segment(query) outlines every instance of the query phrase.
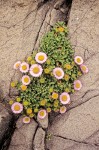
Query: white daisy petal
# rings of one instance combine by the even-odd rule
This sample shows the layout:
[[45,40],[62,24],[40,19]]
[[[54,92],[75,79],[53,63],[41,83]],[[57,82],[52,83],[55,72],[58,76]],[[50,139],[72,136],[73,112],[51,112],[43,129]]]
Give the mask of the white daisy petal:
[[47,56],[44,52],[40,52],[36,54],[35,58],[36,62],[41,63],[39,64],[44,64],[42,63],[46,62],[47,58]]
[[37,64],[33,64],[30,68],[30,74],[34,77],[39,77],[42,73],[43,70],[41,66]]
[[24,63],[21,63],[20,67],[20,71],[23,73],[27,73],[29,70],[29,64],[26,63],[26,62],[22,62]]
[[81,56],[76,56],[74,59],[75,63],[79,65],[83,64],[83,60]]
[[57,68],[53,69],[53,75],[58,79],[62,79],[64,76],[64,70],[63,72],[62,68],[56,67]]

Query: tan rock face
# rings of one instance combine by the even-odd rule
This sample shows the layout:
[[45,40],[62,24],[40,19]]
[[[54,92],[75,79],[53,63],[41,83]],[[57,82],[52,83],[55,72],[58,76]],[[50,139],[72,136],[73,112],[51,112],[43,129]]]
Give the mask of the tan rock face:
[[44,143],[45,139],[45,132],[42,128],[38,128],[33,142],[33,149],[36,150],[45,150],[45,141]]
[[73,1],[71,10],[70,15],[69,23],[68,25],[70,34],[69,34],[71,42],[72,45],[75,50],[75,55],[79,55],[83,57],[85,63],[88,67],[89,69],[89,73],[85,75],[83,75],[80,79],[82,82],[83,86],[81,90],[72,95],[71,96],[71,104],[67,113],[62,116],[62,115],[59,116],[55,118],[55,119],[49,128],[48,133],[52,133],[52,137],[50,141],[47,141],[47,146],[49,150],[52,149],[50,150],[60,149],[60,145],[63,145],[60,150],[65,150],[63,149],[70,150],[88,150],[90,149],[95,150],[99,149],[99,115],[98,117],[99,111],[99,69],[97,68],[99,65],[99,39],[98,41],[99,35],[99,22],[98,24],[99,16],[99,1],[97,0],[96,1],[92,0],[86,1],[88,0],[79,1],[81,0],[77,0]]
[[3,97],[7,95],[9,92],[9,86],[12,78],[14,74],[13,65],[17,60],[24,60],[27,55],[31,54],[33,50],[36,43],[36,40],[39,33],[38,33],[41,27],[42,27],[42,23],[45,17],[48,10],[48,7],[45,7],[45,9],[42,8],[37,11],[37,10],[38,3],[35,1],[28,0],[30,1],[21,1],[23,2],[17,1],[2,1],[0,7],[0,70],[2,70],[0,74],[0,84],[2,87],[2,89]]
[[[35,50],[38,49],[39,43],[41,39],[42,36],[58,21],[62,21],[66,20],[66,16],[65,12],[67,11],[65,3],[63,3],[63,0],[62,1],[50,0],[52,1],[36,0],[6,0],[2,1],[2,0],[0,2],[0,97],[5,98],[6,96],[6,99],[10,97],[18,95],[18,92],[10,87],[10,84],[12,80],[19,80],[21,76],[18,72],[13,70],[13,66],[15,62],[19,60],[22,61]],[[27,150],[32,149],[33,138],[37,125],[33,120],[30,125],[23,125],[20,120],[21,118],[17,121],[17,128],[15,131],[11,141],[11,146],[10,144],[9,150]],[[48,126],[48,116],[44,122],[40,121],[39,120],[40,127],[45,128],[49,127]],[[44,134],[42,137],[42,131],[41,134],[42,138],[44,138]],[[2,117],[0,117],[1,122],[2,121]],[[1,132],[0,135],[1,137]]]
[[32,120],[30,124],[23,124],[22,122],[22,118],[21,116],[17,122],[16,129],[12,138],[10,145],[9,150],[31,150],[32,148],[32,142],[37,126],[36,122],[33,120]]

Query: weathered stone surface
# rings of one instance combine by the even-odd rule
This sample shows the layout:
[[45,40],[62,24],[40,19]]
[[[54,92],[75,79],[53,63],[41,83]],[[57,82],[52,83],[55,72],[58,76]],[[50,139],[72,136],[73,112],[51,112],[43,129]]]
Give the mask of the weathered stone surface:
[[[88,0],[90,1],[85,0],[81,1],[82,0],[77,0],[73,1],[71,10],[70,14],[70,18],[68,26],[69,28],[69,34],[71,42],[72,45],[75,50],[75,55],[79,55],[83,57],[84,61],[84,63],[88,66],[89,70],[89,74],[84,75],[79,79],[81,80],[83,85],[82,89],[78,92],[75,92],[75,94],[71,95],[71,103],[67,113],[62,116],[62,115],[59,116],[55,118],[55,119],[49,128],[48,133],[51,133],[53,137],[57,139],[59,136],[63,139],[59,140],[60,144],[56,144],[51,140],[52,141],[47,141],[47,147],[52,150],[57,149],[58,149],[58,145],[62,145],[64,139],[66,141],[64,145],[63,143],[64,148],[60,150],[66,149],[67,150],[86,150],[90,149],[94,150],[99,149],[99,119],[98,115],[99,111],[99,69],[97,69],[97,66],[99,66],[99,44],[98,40],[99,36],[99,22],[98,24],[99,16],[99,1],[97,0]],[[72,142],[77,142],[75,146],[75,143],[74,145],[69,147],[68,142],[70,144]],[[52,148],[49,147],[51,146]]]
[[45,139],[45,132],[42,128],[38,128],[36,133],[35,136],[33,143],[33,149],[36,150],[45,150],[45,141],[44,143]]
[[37,49],[42,36],[46,33],[55,22],[59,20],[63,21],[66,17],[66,15],[59,9],[57,9],[53,8],[56,2],[55,0],[51,1],[45,2],[41,0],[36,1],[34,0],[30,0],[26,1],[26,0],[19,1],[13,0],[15,1],[10,0],[8,1],[0,1],[0,70],[4,70],[1,73],[0,80],[0,84],[2,88],[2,97],[5,97],[9,92],[10,83],[12,79],[15,74],[15,72],[13,69],[13,64],[18,60],[24,60],[27,56],[31,54],[34,49]]
[[73,109],[67,112],[68,113],[62,116],[61,115],[56,118],[54,122],[53,122],[51,127],[49,128],[49,132],[53,133],[51,134],[57,135],[68,138],[69,139],[77,140],[78,141],[82,141],[86,140],[86,138],[90,137],[96,131],[99,129],[99,115],[98,117],[99,109],[99,96],[96,97],[91,99],[87,102],[83,104],[78,107],[76,107]]
[[[11,122],[12,122],[12,116],[8,113],[7,109],[4,107],[2,103],[0,103],[0,145],[2,144],[3,141],[5,136],[6,137],[7,132],[9,132],[10,131]],[[1,146],[0,146],[1,147]]]
[[87,143],[82,143],[84,142],[80,143],[79,141],[75,141],[63,138],[55,136],[52,136],[51,140],[49,142],[48,140],[48,145],[47,146],[48,150],[98,150],[98,147],[95,145],[94,145]]
[[37,122],[38,121],[40,126],[45,129],[48,128],[48,113],[44,119],[37,118]]
[[9,150],[32,150],[32,141],[35,134],[36,129],[37,127],[37,123],[33,120],[32,119],[30,124],[23,124],[22,122],[22,118],[21,116],[17,122],[16,129],[12,137],[11,144],[10,142]]

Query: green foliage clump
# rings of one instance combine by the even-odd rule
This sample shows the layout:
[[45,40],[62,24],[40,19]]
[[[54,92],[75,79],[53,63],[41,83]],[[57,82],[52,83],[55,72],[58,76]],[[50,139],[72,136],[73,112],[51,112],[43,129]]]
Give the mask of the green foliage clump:
[[[58,22],[52,29],[52,30],[47,33],[43,38],[40,44],[40,46],[38,52],[34,51],[34,53],[26,59],[30,67],[33,64],[37,63],[35,60],[35,55],[39,52],[45,52],[48,58],[46,62],[41,65],[43,69],[43,72],[41,76],[39,77],[32,77],[29,72],[27,73],[26,74],[30,76],[31,81],[29,85],[27,87],[24,91],[19,87],[23,84],[20,82],[16,85],[20,92],[19,97],[20,97],[20,101],[24,106],[24,111],[28,116],[27,109],[32,109],[32,115],[30,116],[36,117],[39,110],[42,109],[46,109],[49,113],[52,109],[52,111],[58,111],[63,104],[59,101],[59,96],[62,92],[66,92],[70,94],[73,93],[74,93],[74,88],[73,84],[76,79],[80,76],[82,75],[82,74],[78,66],[75,64],[74,59],[74,51],[71,46],[70,42],[68,39],[68,30],[64,23],[62,22]],[[64,76],[61,80],[56,79],[53,74],[53,69],[57,67],[59,67],[63,69],[65,75]],[[54,100],[52,96],[53,92],[57,93],[58,95]]]

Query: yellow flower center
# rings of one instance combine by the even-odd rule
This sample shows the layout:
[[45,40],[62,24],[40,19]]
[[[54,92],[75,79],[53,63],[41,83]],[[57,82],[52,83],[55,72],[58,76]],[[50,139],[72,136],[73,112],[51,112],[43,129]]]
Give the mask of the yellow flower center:
[[57,93],[53,93],[52,96],[53,99],[57,99],[58,98],[58,94]]
[[63,27],[59,27],[58,30],[59,32],[63,32],[64,30],[64,28]]
[[11,82],[11,87],[15,87],[16,85],[16,83],[15,82]]
[[33,59],[31,62],[31,65],[36,63]]
[[67,101],[67,96],[65,95],[62,96],[62,101]]
[[30,108],[27,109],[27,114],[31,114],[32,113],[32,109]]
[[45,112],[44,114],[44,111],[42,111],[38,114],[41,116],[44,116]]
[[21,85],[21,88],[24,92],[27,88],[27,86],[25,85]]
[[26,123],[27,122],[31,119],[27,117],[25,119]]
[[62,110],[60,111],[64,111],[65,109],[65,107],[63,105],[60,109]]
[[11,105],[15,102],[12,100],[10,100],[9,103]]
[[31,61],[32,59],[32,57],[30,55],[27,59],[27,61]]
[[43,61],[44,60],[44,56],[43,55],[39,55],[41,56],[38,56],[38,60]]
[[51,112],[51,108],[47,108],[47,112]]
[[58,107],[58,103],[54,103],[54,107]]
[[81,61],[81,59],[79,58],[77,58],[77,62],[80,63]]
[[19,98],[18,96],[16,99],[17,102],[20,102],[21,100],[20,96]]
[[44,71],[47,75],[50,71],[50,69],[46,69],[48,68],[44,69]]
[[46,102],[46,100],[42,100],[40,103],[40,105],[45,106]]
[[19,105],[15,105],[14,108],[15,111],[19,111],[20,110],[20,106]]
[[62,72],[59,70],[58,70],[55,72],[58,77],[62,76]]
[[70,64],[66,64],[65,67],[66,69],[70,70],[72,68]]
[[24,64],[22,67],[23,70],[26,70],[27,68],[26,64],[25,66]]
[[70,80],[69,79],[69,75],[66,74],[64,78],[65,78],[66,81]]
[[80,88],[80,83],[76,83],[75,86],[76,88]]
[[33,112],[32,114],[29,115],[30,118],[33,118],[34,116]]
[[84,66],[81,67],[83,71],[86,71],[86,67]]
[[32,71],[33,71],[33,73],[37,74],[41,71],[40,70],[38,67],[34,67]]
[[24,82],[28,83],[29,82],[29,78],[27,77],[25,77],[24,80]]
[[28,101],[24,101],[23,104],[24,106],[28,106],[29,102]]
[[34,111],[36,114],[38,112],[38,108],[35,108]]

